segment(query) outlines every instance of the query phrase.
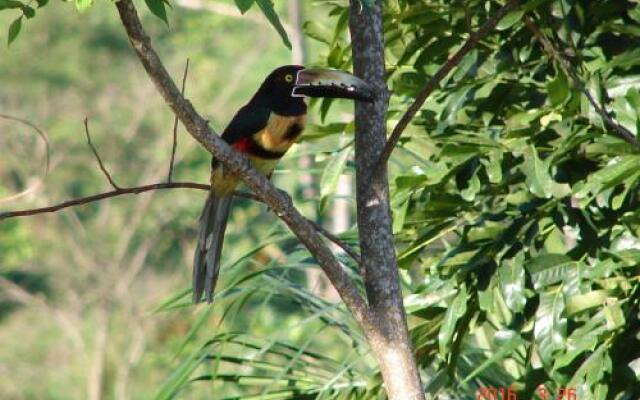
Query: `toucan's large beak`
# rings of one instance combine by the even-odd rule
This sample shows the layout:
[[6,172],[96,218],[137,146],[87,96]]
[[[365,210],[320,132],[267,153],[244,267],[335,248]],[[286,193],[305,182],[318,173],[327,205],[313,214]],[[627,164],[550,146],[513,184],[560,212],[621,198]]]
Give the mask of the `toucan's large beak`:
[[314,68],[298,70],[295,86],[291,95],[295,97],[317,97],[340,98],[353,99],[368,102],[372,102],[376,97],[373,88],[363,80],[349,73],[337,70]]

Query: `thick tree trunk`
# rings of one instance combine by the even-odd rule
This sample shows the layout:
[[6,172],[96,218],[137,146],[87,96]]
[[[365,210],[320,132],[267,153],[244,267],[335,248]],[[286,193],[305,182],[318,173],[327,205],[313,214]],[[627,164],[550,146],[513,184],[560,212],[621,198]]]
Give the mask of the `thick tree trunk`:
[[356,145],[358,226],[362,256],[365,271],[365,285],[375,332],[369,329],[365,329],[372,349],[379,363],[387,393],[390,399],[404,400],[425,399],[408,333],[392,233],[392,223],[389,205],[389,190],[386,168],[377,169],[375,165],[385,145],[386,139],[386,115],[388,99],[385,71],[382,14],[382,2],[378,0],[372,7],[363,6],[361,1],[353,0],[351,4],[350,26],[353,49],[354,70],[357,75],[378,88],[379,98],[372,104],[356,103]]

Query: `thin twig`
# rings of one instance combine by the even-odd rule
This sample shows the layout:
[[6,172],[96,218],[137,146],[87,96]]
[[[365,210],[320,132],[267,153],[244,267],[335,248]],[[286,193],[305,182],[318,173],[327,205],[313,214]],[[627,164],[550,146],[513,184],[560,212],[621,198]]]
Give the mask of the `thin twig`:
[[[174,166],[175,157],[177,146],[177,137],[178,119],[177,114],[174,119],[173,132],[173,140],[169,171],[168,176],[168,182],[170,183],[172,182],[172,178]],[[187,77],[189,66],[189,58],[187,58],[184,72],[182,82],[181,95],[184,96],[185,92],[186,79]]]
[[518,6],[519,0],[510,0],[490,18],[486,21],[484,25],[475,32],[471,34],[465,43],[434,75],[426,84],[417,96],[414,101],[396,125],[386,143],[376,165],[376,173],[385,166],[389,158],[405,129],[421,108],[431,93],[437,89],[441,81],[461,62],[465,55],[477,46],[479,42],[491,32],[503,17]]
[[[170,182],[168,183],[159,183],[127,188],[118,188],[114,190],[97,194],[65,201],[54,205],[38,208],[5,212],[0,214],[0,221],[6,219],[31,216],[48,213],[53,213],[67,208],[84,205],[106,199],[123,195],[144,193],[149,191],[184,188],[210,191],[209,185],[192,182]],[[307,219],[310,224],[321,234],[329,240],[341,248],[360,265],[360,257],[358,253],[340,239],[312,220]],[[262,203],[265,203],[260,197],[252,193],[236,191],[233,195],[249,199]]]
[[92,151],[99,164],[99,167],[113,188],[117,191],[121,189],[115,182],[105,167],[97,151],[92,142],[89,130],[88,123],[88,118],[85,118],[84,122],[85,130],[86,135],[88,144]]
[[113,197],[129,194],[137,194],[149,191],[163,189],[186,188],[205,190],[210,190],[210,186],[191,182],[176,182],[172,183],[159,183],[129,188],[118,188],[112,191],[106,192],[84,197],[66,201],[55,205],[45,207],[23,210],[0,213],[0,221],[9,218],[21,217],[54,212],[67,208],[86,204]]
[[[526,25],[540,43],[544,50],[551,59],[556,60],[564,72],[572,81],[574,85],[587,99],[601,117],[607,126],[611,129],[613,134],[623,140],[640,149],[640,143],[635,135],[626,128],[614,120],[606,109],[596,101],[592,94],[581,80],[571,64],[538,27],[531,18],[525,16],[524,20]],[[604,89],[605,95],[606,98],[606,90]]]

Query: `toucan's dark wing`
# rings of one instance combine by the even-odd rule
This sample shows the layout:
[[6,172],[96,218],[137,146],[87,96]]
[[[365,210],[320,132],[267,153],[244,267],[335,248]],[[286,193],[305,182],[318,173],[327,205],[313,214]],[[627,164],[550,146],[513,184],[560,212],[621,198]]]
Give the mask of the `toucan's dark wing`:
[[236,114],[222,134],[222,137],[227,143],[232,144],[236,142],[241,138],[250,137],[265,128],[267,125],[271,112],[270,108],[250,103],[237,110],[239,111]]

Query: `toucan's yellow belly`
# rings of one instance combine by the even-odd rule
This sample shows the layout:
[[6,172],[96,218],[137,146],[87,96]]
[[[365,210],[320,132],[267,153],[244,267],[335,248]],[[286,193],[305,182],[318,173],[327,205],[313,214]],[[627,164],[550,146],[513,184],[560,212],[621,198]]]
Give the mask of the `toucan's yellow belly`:
[[[264,128],[253,135],[253,141],[264,150],[279,157],[280,154],[284,154],[298,139],[304,128],[305,124],[305,115],[295,116],[281,116],[273,113],[267,124]],[[267,177],[275,170],[280,158],[274,158],[262,157],[258,154],[251,154],[251,148],[246,140],[240,140],[232,145],[236,150],[244,153],[249,159],[256,170]],[[229,173],[224,173],[224,166],[220,164],[212,171],[211,178],[212,189],[220,196],[227,196],[231,195],[241,180],[236,175]]]
[[297,141],[305,126],[306,118],[305,114],[298,116],[281,116],[276,114],[272,114],[265,128],[258,132],[254,135],[255,141],[266,150],[274,152],[285,152]]

